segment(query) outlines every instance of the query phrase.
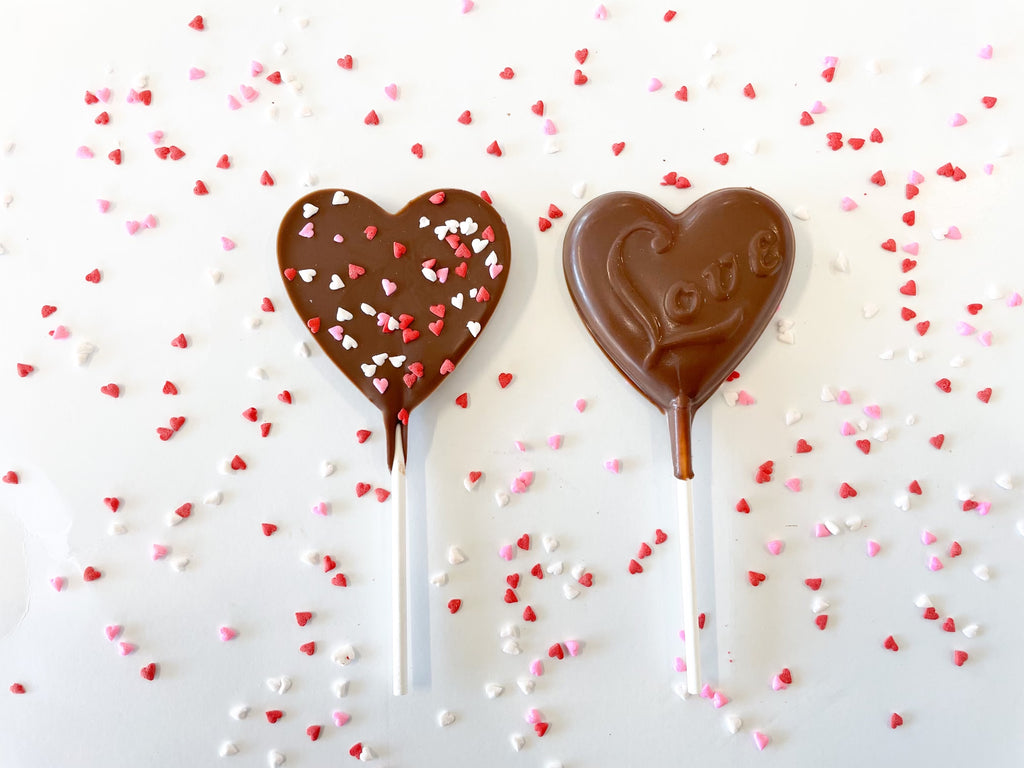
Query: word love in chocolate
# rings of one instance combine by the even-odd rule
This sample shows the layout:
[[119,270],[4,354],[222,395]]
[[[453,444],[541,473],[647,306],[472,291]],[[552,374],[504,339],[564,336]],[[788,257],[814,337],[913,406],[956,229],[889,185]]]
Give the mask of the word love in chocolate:
[[693,415],[743,359],[763,332],[787,287],[794,263],[794,234],[787,216],[772,199],[754,189],[730,188],[709,193],[677,216],[646,196],[628,193],[605,194],[585,206],[572,221],[564,242],[563,265],[570,294],[587,329],[615,366],[650,400],[669,416],[675,475],[681,479],[691,479],[690,433]]
[[509,272],[510,247],[507,229],[498,213],[478,195],[455,189],[434,190],[414,199],[395,215],[387,212],[367,198],[348,190],[331,189],[312,192],[294,203],[282,220],[277,239],[278,260],[288,295],[316,342],[352,383],[382,411],[388,443],[387,458],[389,468],[394,458],[396,425],[401,431],[403,456],[407,455],[407,427],[410,412],[452,372],[485,327],[503,292]]

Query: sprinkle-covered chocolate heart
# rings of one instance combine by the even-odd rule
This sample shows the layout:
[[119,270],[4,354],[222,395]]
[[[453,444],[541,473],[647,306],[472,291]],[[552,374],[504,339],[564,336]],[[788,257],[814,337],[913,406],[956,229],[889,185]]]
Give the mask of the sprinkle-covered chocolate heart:
[[715,391],[753,346],[778,306],[794,265],[794,236],[788,217],[772,199],[752,189],[730,188],[710,193],[676,216],[646,196],[629,193],[607,193],[585,206],[572,221],[564,241],[563,265],[570,294],[585,325],[607,356],[638,390],[669,415],[676,477],[692,478],[689,437],[693,412]]
[[400,429],[405,451],[409,413],[451,373],[482,331],[500,299],[508,276],[510,253],[508,232],[498,213],[478,195],[455,189],[433,190],[411,201],[398,214],[390,214],[367,198],[350,191],[332,189],[313,192],[298,200],[284,216],[278,234],[278,259],[287,292],[309,332],[332,361],[382,411],[388,443],[387,458],[389,468],[394,459],[396,426]]

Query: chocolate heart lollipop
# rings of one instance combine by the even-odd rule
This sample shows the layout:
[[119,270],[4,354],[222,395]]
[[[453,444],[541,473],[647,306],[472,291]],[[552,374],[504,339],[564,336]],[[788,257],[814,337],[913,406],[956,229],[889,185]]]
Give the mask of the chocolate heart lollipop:
[[794,263],[794,236],[787,216],[772,199],[752,189],[730,188],[709,193],[676,216],[648,197],[629,193],[610,193],[593,200],[574,217],[564,241],[563,265],[570,294],[585,325],[607,356],[641,393],[669,415],[675,474],[680,479],[693,478],[689,435],[694,413],[736,367],[761,335],[785,291]]
[[794,236],[788,218],[775,202],[756,190],[735,188],[716,191],[700,199],[676,216],[654,201],[638,194],[612,193],[597,198],[582,209],[571,223],[564,242],[563,263],[568,288],[584,324],[611,361],[643,395],[668,414],[677,488],[683,592],[683,619],[686,649],[687,691],[695,695],[700,689],[700,662],[696,615],[696,583],[690,436],[693,415],[744,357],[764,330],[788,283],[794,261]]
[[394,460],[396,424],[401,430],[403,455],[407,454],[408,414],[443,381],[468,351],[491,316],[501,296],[508,274],[510,251],[507,229],[497,212],[477,195],[461,190],[448,189],[429,192],[411,201],[397,214],[389,214],[367,198],[347,190],[319,190],[299,199],[282,218],[277,241],[278,257],[288,295],[319,346],[354,385],[382,411],[387,437],[387,461],[390,468]]
[[383,413],[387,443],[387,459],[391,474],[392,541],[393,673],[395,695],[406,693],[408,672],[405,470],[409,413],[451,373],[482,331],[501,297],[508,275],[510,251],[507,229],[496,211],[478,196],[461,190],[447,189],[425,193],[393,216],[363,196],[347,190],[321,190],[302,197],[285,214],[278,233],[277,251],[287,293],[308,329],[329,358]]

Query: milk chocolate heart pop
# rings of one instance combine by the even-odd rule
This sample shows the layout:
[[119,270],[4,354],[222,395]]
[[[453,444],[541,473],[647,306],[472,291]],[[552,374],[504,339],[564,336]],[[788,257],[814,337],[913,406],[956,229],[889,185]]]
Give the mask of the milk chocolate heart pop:
[[389,214],[367,198],[350,191],[332,189],[313,192],[298,200],[283,217],[277,239],[278,259],[287,293],[315,341],[352,383],[382,411],[387,439],[387,460],[392,476],[394,693],[406,693],[407,679],[405,470],[410,412],[442,383],[468,351],[491,316],[503,292],[509,271],[510,249],[507,229],[497,212],[478,195],[455,189],[434,190],[411,201],[397,214]]
[[611,192],[592,201],[575,216],[564,240],[563,265],[568,288],[577,310],[593,338],[620,372],[668,417],[675,477],[679,479],[679,508],[684,585],[683,602],[688,692],[697,693],[701,687],[695,604],[695,565],[693,541],[691,427],[695,411],[708,399],[751,349],[775,312],[788,283],[794,263],[794,235],[788,217],[772,199],[754,189],[730,188],[709,193],[677,216],[644,195]]

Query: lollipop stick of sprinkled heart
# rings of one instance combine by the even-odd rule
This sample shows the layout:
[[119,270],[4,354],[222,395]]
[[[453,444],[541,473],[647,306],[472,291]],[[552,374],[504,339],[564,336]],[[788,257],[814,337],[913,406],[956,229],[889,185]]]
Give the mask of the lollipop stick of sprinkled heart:
[[393,691],[395,696],[406,695],[408,688],[408,641],[407,606],[408,602],[407,565],[408,559],[406,517],[406,469],[400,429],[396,426],[395,454],[391,470],[392,552],[392,573]]
[[691,482],[686,479],[677,479],[677,505],[681,563],[683,615],[687,688],[687,692],[692,695],[699,694],[701,683],[700,656],[696,604],[696,579],[693,498]]

